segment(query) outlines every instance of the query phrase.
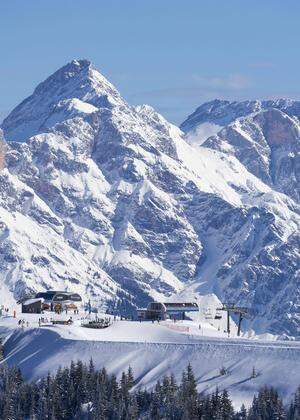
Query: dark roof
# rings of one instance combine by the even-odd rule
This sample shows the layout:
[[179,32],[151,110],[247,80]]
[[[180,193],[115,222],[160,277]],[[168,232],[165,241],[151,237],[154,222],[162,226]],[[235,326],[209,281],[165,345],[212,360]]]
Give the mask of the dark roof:
[[61,295],[67,297],[75,296],[77,297],[76,301],[80,300],[81,301],[82,299],[80,295],[78,293],[66,291],[58,291],[48,290],[50,291],[40,292],[35,295],[36,298],[43,298],[47,300],[55,300],[55,297],[59,295]]
[[180,308],[189,307],[198,307],[198,304],[195,302],[164,302],[164,306],[165,304],[166,308],[168,307],[176,307]]
[[57,292],[53,291],[47,291],[45,292],[40,292],[36,294],[37,299],[38,298],[41,298],[48,299],[48,300],[53,298]]

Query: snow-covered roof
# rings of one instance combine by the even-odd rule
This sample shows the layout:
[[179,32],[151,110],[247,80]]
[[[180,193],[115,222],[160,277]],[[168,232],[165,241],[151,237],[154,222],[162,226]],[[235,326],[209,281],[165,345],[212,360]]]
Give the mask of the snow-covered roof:
[[44,299],[42,298],[31,298],[33,299],[29,299],[23,302],[23,306],[24,304],[25,306],[33,304],[39,302],[43,303],[44,301]]

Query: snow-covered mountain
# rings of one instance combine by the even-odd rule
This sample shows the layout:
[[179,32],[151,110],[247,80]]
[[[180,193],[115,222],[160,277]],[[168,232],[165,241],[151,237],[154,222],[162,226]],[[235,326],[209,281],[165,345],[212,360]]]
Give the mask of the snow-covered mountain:
[[230,124],[238,118],[243,117],[256,112],[267,110],[274,108],[282,111],[288,115],[293,116],[300,117],[300,101],[288,99],[266,100],[262,101],[258,100],[251,100],[239,102],[240,101],[232,101],[216,99],[199,106],[181,125],[180,128],[186,133],[198,129],[203,124],[211,124],[223,127],[224,126]]
[[[86,60],[76,60],[60,69],[44,82],[4,120],[2,127],[8,146],[5,169],[0,173],[0,223],[0,262],[2,287],[17,298],[26,291],[44,288],[68,288],[90,297],[97,305],[122,308],[128,312],[154,298],[166,299],[174,294],[191,295],[214,292],[222,299],[252,307],[252,318],[248,323],[258,330],[299,335],[299,209],[293,194],[284,193],[275,183],[261,176],[236,153],[228,153],[213,144],[195,148],[186,142],[183,133],[148,106],[130,107],[111,84]],[[266,124],[259,117],[252,123],[263,128]],[[267,132],[273,132],[268,127],[263,138],[269,142]],[[282,174],[278,177],[278,185],[284,183]],[[291,125],[297,119],[288,116]]]
[[300,198],[300,125],[299,121],[300,111],[300,102],[288,100],[266,101],[229,102],[216,100],[198,108],[181,126],[187,132],[186,137],[187,141],[194,144],[212,148],[237,157],[247,168],[251,172],[273,188],[290,196],[299,202]]
[[57,71],[45,81],[39,84],[32,95],[24,100],[20,105],[15,108],[3,122],[3,130],[7,140],[23,141],[35,134],[43,132],[57,123],[73,116],[87,113],[91,113],[99,107],[105,107],[110,108],[116,105],[121,105],[125,104],[118,92],[102,75],[91,66],[89,61],[85,60],[79,61],[75,60]]

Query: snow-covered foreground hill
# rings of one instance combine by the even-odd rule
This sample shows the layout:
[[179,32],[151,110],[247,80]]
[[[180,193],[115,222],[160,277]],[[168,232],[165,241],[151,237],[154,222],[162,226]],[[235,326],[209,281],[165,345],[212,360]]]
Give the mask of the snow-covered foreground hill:
[[[191,327],[190,333],[183,333],[168,328],[168,324],[159,324],[118,321],[106,330],[90,330],[76,325],[69,327],[65,326],[45,327],[37,328],[35,315],[25,315],[30,323],[29,327],[12,329],[16,320],[10,319],[3,320],[0,333],[11,331],[5,343],[5,361],[11,365],[18,364],[27,380],[36,380],[50,372],[54,372],[60,366],[69,365],[70,361],[82,360],[88,362],[91,356],[98,368],[105,366],[110,373],[114,372],[118,375],[130,365],[133,369],[137,382],[136,386],[151,387],[166,374],[174,373],[177,379],[180,379],[182,371],[190,361],[194,369],[199,391],[213,391],[216,386],[227,389],[237,408],[243,402],[250,403],[255,392],[266,383],[277,388],[287,402],[300,382],[300,346],[298,342],[263,341],[242,339],[226,339],[221,333],[205,324],[200,324],[205,336],[191,323],[185,323]],[[223,366],[229,372],[225,375],[220,375],[220,370]],[[254,366],[257,377],[251,377]]]
[[[75,60],[59,70],[38,86],[32,95],[15,108],[2,124],[3,135],[7,141],[6,168],[0,172],[0,283],[2,296],[16,299],[28,293],[44,289],[65,289],[77,292],[97,306],[131,314],[137,306],[144,306],[151,300],[188,295],[192,299],[200,294],[214,293],[222,300],[249,307],[252,313],[247,325],[258,331],[299,337],[299,208],[296,195],[283,189],[290,181],[282,178],[298,171],[275,171],[276,177],[272,181],[259,175],[255,169],[260,161],[254,153],[255,166],[241,159],[239,153],[228,153],[213,144],[195,148],[186,142],[183,133],[148,106],[131,107],[119,93],[87,60]],[[274,129],[266,131],[257,141],[268,140]],[[291,128],[291,145],[298,141],[297,132]],[[272,172],[270,163],[266,167],[266,176]],[[287,149],[284,161],[295,149]],[[274,154],[261,154],[261,160]],[[291,156],[291,166],[297,161]],[[263,123],[255,121],[256,127]]]

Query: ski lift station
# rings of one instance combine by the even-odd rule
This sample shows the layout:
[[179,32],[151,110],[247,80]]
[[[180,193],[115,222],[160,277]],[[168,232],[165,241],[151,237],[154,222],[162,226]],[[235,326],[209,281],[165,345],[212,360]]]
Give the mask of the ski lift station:
[[39,292],[34,296],[30,298],[22,300],[20,303],[22,303],[22,313],[41,313],[42,310],[52,310],[50,311],[59,310],[63,310],[67,309],[72,310],[78,309],[78,305],[82,302],[82,298],[79,294],[70,292],[62,291],[51,291]]
[[138,318],[140,320],[164,320],[170,318],[175,319],[173,318],[180,319],[185,319],[185,314],[188,312],[199,312],[199,305],[195,302],[167,302],[163,303],[159,302],[150,302],[146,308],[140,309],[137,310]]

